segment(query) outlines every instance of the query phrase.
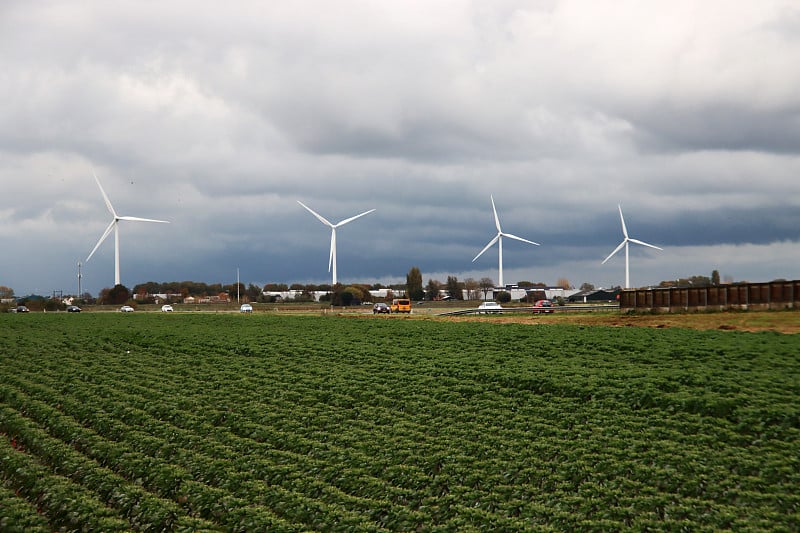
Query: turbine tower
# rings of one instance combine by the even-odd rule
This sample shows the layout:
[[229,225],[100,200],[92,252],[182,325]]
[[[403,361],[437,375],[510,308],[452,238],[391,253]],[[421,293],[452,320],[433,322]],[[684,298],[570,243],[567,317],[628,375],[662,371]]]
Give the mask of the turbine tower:
[[635,239],[629,237],[628,233],[620,205],[618,203],[618,208],[620,216],[624,239],[602,263],[604,264],[623,247],[625,248],[625,289],[630,288],[629,263],[629,243],[634,243],[659,250],[663,250],[663,249],[648,243]]
[[148,222],[165,223],[170,223],[167,221],[127,216],[121,216],[117,215],[108,197],[102,187],[99,180],[93,171],[95,180],[101,192],[107,207],[113,218],[103,234],[85,261],[88,262],[95,252],[111,232],[113,229],[115,236],[115,286],[121,284],[120,275],[119,233],[118,226],[120,221]]
[[505,237],[516,240],[539,246],[540,244],[502,231],[499,219],[492,196],[490,195],[497,232],[496,236],[473,258],[473,262],[479,257],[496,242],[498,243],[499,284],[500,287],[505,287],[503,277],[502,237]]
[[337,284],[337,273],[336,250],[336,229],[356,219],[375,211],[375,209],[372,209],[355,216],[343,220],[335,224],[333,224],[304,204],[298,200],[298,203],[312,214],[324,224],[331,228],[331,240],[329,260],[329,272],[332,272],[332,287]]

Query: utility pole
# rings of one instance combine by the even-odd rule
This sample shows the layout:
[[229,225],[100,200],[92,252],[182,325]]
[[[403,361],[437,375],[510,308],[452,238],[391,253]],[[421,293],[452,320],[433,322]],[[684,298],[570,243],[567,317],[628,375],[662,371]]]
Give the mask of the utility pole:
[[80,299],[82,298],[81,285],[81,280],[82,276],[81,271],[81,262],[79,261],[77,265],[78,267],[78,291],[77,298]]

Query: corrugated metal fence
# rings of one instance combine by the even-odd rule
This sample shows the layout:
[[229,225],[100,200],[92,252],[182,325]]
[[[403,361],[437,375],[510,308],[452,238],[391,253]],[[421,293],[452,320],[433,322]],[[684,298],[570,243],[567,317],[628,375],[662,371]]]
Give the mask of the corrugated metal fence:
[[736,284],[706,287],[635,289],[623,290],[620,295],[620,310],[650,310],[664,312],[695,310],[700,311],[704,310],[787,309],[800,307],[800,281],[778,281],[763,283]]

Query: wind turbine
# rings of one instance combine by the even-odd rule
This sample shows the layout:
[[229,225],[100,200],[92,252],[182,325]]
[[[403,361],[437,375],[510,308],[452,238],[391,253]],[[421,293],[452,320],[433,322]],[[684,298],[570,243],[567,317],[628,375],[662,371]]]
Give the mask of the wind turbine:
[[623,247],[625,248],[625,288],[630,288],[629,263],[629,244],[630,242],[652,248],[659,250],[663,250],[663,249],[648,243],[635,239],[629,237],[620,205],[618,203],[618,208],[620,216],[624,239],[602,263],[604,264]]
[[500,223],[492,196],[490,195],[497,232],[496,236],[478,253],[472,261],[474,262],[480,256],[496,242],[498,243],[499,278],[499,287],[505,287],[503,279],[502,237],[505,237],[539,246],[540,244],[502,231]]
[[332,272],[332,286],[336,286],[337,282],[336,243],[336,229],[356,219],[375,211],[375,209],[372,209],[355,216],[343,220],[335,224],[333,224],[304,204],[298,200],[298,203],[312,214],[324,224],[331,228],[331,242],[329,260],[329,272]]
[[149,222],[164,223],[170,223],[167,221],[127,216],[119,216],[115,211],[108,197],[102,187],[99,180],[93,171],[95,180],[101,192],[107,207],[113,218],[103,234],[86,260],[87,263],[95,252],[111,232],[113,230],[115,234],[115,286],[121,284],[120,277],[119,233],[118,228],[119,221]]

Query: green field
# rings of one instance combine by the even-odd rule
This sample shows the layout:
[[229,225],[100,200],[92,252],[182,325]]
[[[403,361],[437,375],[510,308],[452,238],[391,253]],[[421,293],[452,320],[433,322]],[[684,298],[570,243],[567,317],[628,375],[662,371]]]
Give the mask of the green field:
[[508,324],[372,317],[115,313],[0,315],[0,531],[478,531],[652,530],[657,531],[800,531],[800,335],[719,331]]

